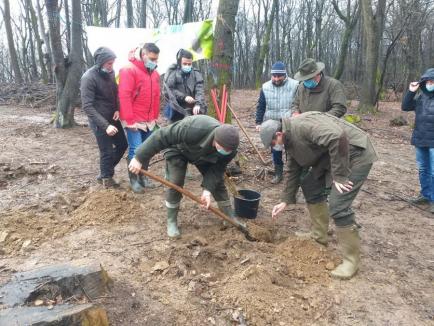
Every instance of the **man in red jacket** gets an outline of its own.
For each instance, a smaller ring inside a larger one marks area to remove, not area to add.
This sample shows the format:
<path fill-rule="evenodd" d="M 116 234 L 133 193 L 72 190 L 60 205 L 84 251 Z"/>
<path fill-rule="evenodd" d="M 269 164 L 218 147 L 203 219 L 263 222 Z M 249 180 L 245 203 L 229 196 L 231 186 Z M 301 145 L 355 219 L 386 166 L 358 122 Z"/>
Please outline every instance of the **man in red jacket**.
<path fill-rule="evenodd" d="M 160 76 L 156 70 L 158 58 L 160 50 L 154 43 L 146 43 L 142 48 L 138 48 L 131 56 L 128 65 L 122 68 L 119 73 L 119 90 L 120 112 L 120 118 L 126 130 L 129 148 L 127 161 L 129 161 L 134 157 L 136 148 L 150 136 L 154 128 L 158 128 L 156 121 L 159 115 L 160 105 Z M 130 184 L 133 191 L 137 193 L 142 193 L 145 187 L 154 187 L 146 177 L 129 173 Z"/>

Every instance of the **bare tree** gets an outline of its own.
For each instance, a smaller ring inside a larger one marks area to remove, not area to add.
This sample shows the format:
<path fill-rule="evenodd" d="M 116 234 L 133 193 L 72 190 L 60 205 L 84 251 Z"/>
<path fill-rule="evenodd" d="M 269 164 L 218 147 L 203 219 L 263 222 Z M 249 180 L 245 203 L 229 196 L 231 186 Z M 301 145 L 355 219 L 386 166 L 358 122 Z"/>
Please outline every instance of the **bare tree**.
<path fill-rule="evenodd" d="M 23 78 L 21 73 L 16 50 L 14 40 L 11 23 L 10 9 L 10 5 L 9 0 L 4 0 L 4 7 L 2 10 L 6 32 L 9 50 L 9 54 L 12 68 L 14 75 L 16 83 L 23 83 Z"/>
<path fill-rule="evenodd" d="M 82 52 L 81 5 L 79 1 L 72 1 L 72 20 L 74 23 L 71 30 L 71 50 L 68 57 L 65 57 L 63 51 L 60 30 L 60 21 L 59 17 L 60 11 L 57 0 L 45 0 L 48 19 L 49 30 L 54 63 L 55 67 L 54 70 L 56 78 L 56 87 L 57 93 L 55 126 L 61 128 L 72 127 L 74 124 L 74 107 L 79 88 L 79 82 L 81 74 Z"/>

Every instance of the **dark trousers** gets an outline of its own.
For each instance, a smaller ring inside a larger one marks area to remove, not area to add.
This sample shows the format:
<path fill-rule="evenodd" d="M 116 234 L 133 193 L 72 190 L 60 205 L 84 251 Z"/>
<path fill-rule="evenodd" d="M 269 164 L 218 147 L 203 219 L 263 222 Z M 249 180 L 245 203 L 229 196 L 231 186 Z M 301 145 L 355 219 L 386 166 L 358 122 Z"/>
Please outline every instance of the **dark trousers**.
<path fill-rule="evenodd" d="M 351 207 L 352 203 L 356 197 L 368 175 L 372 166 L 372 162 L 368 164 L 364 163 L 362 158 L 358 157 L 350 161 L 351 174 L 348 179 L 353 182 L 353 187 L 351 191 L 342 193 L 342 194 L 337 191 L 334 185 L 331 186 L 331 190 L 329 196 L 329 209 L 330 215 L 333 219 L 336 225 L 340 227 L 352 225 L 355 221 L 355 215 Z M 307 203 L 312 204 L 323 202 L 327 200 L 328 190 L 329 182 L 325 181 L 328 176 L 329 172 L 326 168 L 329 164 L 329 159 L 327 154 L 323 162 L 319 162 L 316 166 L 312 167 L 301 180 L 301 187 Z"/>
<path fill-rule="evenodd" d="M 90 127 L 95 135 L 99 150 L 100 154 L 100 178 L 109 178 L 114 176 L 114 170 L 115 166 L 119 163 L 128 147 L 128 144 L 126 139 L 125 134 L 120 121 L 116 121 L 112 123 L 119 131 L 113 136 L 107 135 L 106 131 L 91 122 Z"/>
<path fill-rule="evenodd" d="M 272 152 L 273 164 L 276 165 L 283 165 L 283 151 L 279 151 L 272 149 L 271 152 Z"/>
<path fill-rule="evenodd" d="M 181 187 L 184 187 L 185 178 L 188 162 L 184 157 L 180 156 L 177 156 L 166 159 L 166 179 L 171 182 Z M 223 177 L 220 182 L 216 185 L 214 192 L 212 192 L 212 195 L 217 202 L 221 201 L 225 201 L 229 199 L 229 198 L 224 182 Z M 169 188 L 166 192 L 166 201 L 171 204 L 178 204 L 182 198 L 182 194 L 177 191 L 173 189 Z M 198 165 L 196 167 L 203 176 L 206 171 L 206 167 Z"/>

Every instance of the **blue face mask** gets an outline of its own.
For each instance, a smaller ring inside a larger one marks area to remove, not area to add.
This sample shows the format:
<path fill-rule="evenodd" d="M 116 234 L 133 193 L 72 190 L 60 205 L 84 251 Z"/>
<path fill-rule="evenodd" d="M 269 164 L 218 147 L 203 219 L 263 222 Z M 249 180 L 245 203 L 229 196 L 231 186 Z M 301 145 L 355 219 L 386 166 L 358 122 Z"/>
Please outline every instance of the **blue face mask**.
<path fill-rule="evenodd" d="M 318 84 L 318 82 L 313 79 L 310 79 L 305 81 L 304 80 L 303 84 L 306 88 L 310 89 L 314 89 Z"/>
<path fill-rule="evenodd" d="M 428 92 L 434 92 L 434 84 L 426 84 L 426 85 L 425 87 Z"/>
<path fill-rule="evenodd" d="M 218 153 L 220 153 L 222 155 L 226 156 L 232 153 L 230 152 L 232 151 L 227 151 L 222 148 L 218 149 L 217 148 Z"/>
<path fill-rule="evenodd" d="M 190 73 L 192 69 L 192 66 L 184 65 L 183 66 L 182 64 L 181 69 L 184 73 Z"/>
<path fill-rule="evenodd" d="M 158 65 L 154 62 L 150 60 L 147 60 L 145 66 L 147 68 L 151 70 L 152 72 L 157 66 Z"/>

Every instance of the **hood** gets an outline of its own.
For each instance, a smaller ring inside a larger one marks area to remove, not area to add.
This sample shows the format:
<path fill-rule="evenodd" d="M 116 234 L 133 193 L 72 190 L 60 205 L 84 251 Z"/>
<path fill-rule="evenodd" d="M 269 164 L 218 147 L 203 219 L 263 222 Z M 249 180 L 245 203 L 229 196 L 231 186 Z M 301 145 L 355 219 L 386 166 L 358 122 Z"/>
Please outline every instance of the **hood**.
<path fill-rule="evenodd" d="M 114 52 L 108 48 L 106 47 L 101 47 L 97 49 L 94 54 L 95 65 L 96 65 L 100 68 L 104 63 L 108 61 L 116 58 L 116 56 Z"/>
<path fill-rule="evenodd" d="M 426 70 L 422 76 L 421 75 L 420 84 L 420 88 L 421 88 L 423 92 L 428 93 L 431 95 L 433 94 L 432 92 L 428 92 L 426 89 L 426 81 L 430 80 L 434 80 L 434 68 L 429 68 L 431 69 Z"/>

